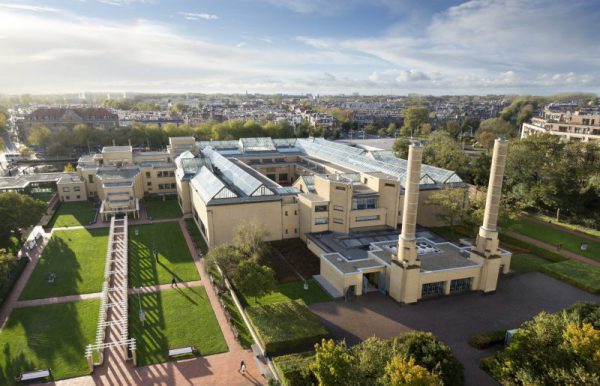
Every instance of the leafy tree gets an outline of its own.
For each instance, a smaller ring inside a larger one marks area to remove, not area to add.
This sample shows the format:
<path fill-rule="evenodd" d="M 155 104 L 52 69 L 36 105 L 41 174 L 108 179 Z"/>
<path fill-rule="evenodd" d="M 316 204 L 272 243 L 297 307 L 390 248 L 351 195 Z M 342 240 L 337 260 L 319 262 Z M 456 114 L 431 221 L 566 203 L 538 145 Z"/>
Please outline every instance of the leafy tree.
<path fill-rule="evenodd" d="M 390 135 L 395 135 L 397 131 L 397 125 L 394 123 L 390 123 L 388 126 L 387 130 L 387 134 Z"/>
<path fill-rule="evenodd" d="M 427 164 L 454 171 L 462 172 L 468 163 L 468 157 L 463 151 L 459 143 L 450 137 L 447 132 L 437 131 L 430 136 L 429 140 L 425 146 L 423 152 L 423 162 Z"/>
<path fill-rule="evenodd" d="M 392 386 L 428 386 L 441 385 L 441 383 L 437 376 L 431 373 L 425 368 L 416 364 L 414 358 L 411 357 L 407 360 L 398 356 L 394 356 L 390 362 L 386 366 L 384 375 L 381 384 Z"/>
<path fill-rule="evenodd" d="M 260 265 L 255 260 L 242 260 L 237 266 L 233 274 L 233 281 L 238 289 L 247 296 L 251 296 L 257 299 L 257 298 L 270 293 L 274 290 L 276 284 L 274 271 L 269 267 Z"/>
<path fill-rule="evenodd" d="M 407 159 L 409 150 L 410 140 L 406 138 L 402 138 L 400 137 L 395 140 L 393 144 L 392 149 L 393 150 L 396 157 L 403 159 Z"/>
<path fill-rule="evenodd" d="M 321 344 L 315 344 L 315 360 L 310 366 L 318 381 L 320 386 L 354 385 L 356 380 L 354 376 L 354 371 L 355 359 L 350 353 L 344 342 L 338 345 L 331 339 L 327 340 L 323 339 Z"/>
<path fill-rule="evenodd" d="M 48 144 L 49 139 L 52 133 L 47 127 L 43 126 L 40 126 L 33 128 L 27 138 L 30 145 L 46 148 Z"/>
<path fill-rule="evenodd" d="M 5 249 L 0 249 L 0 288 L 4 284 L 5 280 L 13 269 L 16 262 L 16 258 L 15 254 L 11 253 Z"/>
<path fill-rule="evenodd" d="M 0 233 L 4 233 L 13 232 L 17 237 L 21 245 L 22 239 L 21 230 L 34 225 L 38 222 L 47 209 L 47 205 L 42 201 L 33 198 L 29 196 L 13 192 L 0 193 L 0 220 Z"/>
<path fill-rule="evenodd" d="M 76 170 L 74 166 L 70 163 L 67 163 L 64 167 L 63 171 L 66 172 L 75 172 Z"/>
<path fill-rule="evenodd" d="M 451 137 L 456 139 L 460 136 L 461 129 L 457 121 L 455 120 L 449 120 L 445 122 L 444 129 Z"/>
<path fill-rule="evenodd" d="M 421 134 L 426 136 L 430 134 L 432 130 L 431 125 L 432 124 L 426 123 L 421 125 L 420 132 Z"/>
<path fill-rule="evenodd" d="M 253 257 L 258 260 L 267 252 L 268 246 L 264 240 L 268 235 L 264 228 L 260 224 L 248 222 L 242 222 L 237 229 L 234 238 L 234 245 L 245 257 Z"/>
<path fill-rule="evenodd" d="M 230 277 L 234 271 L 237 265 L 243 258 L 243 256 L 235 247 L 222 244 L 209 249 L 205 257 L 205 260 L 208 268 L 213 266 L 217 266 L 220 268 L 224 275 Z"/>
<path fill-rule="evenodd" d="M 380 128 L 377 133 L 378 133 L 378 135 L 382 137 L 385 136 L 386 136 L 387 132 L 388 131 L 384 128 Z"/>
<path fill-rule="evenodd" d="M 182 102 L 176 102 L 176 103 L 172 105 L 171 110 L 172 111 L 176 113 L 180 114 L 184 113 L 188 111 L 188 106 L 186 105 Z"/>
<path fill-rule="evenodd" d="M 24 145 L 21 145 L 19 151 L 20 156 L 27 158 L 32 156 L 34 152 L 28 147 Z"/>
<path fill-rule="evenodd" d="M 365 133 L 372 135 L 375 135 L 377 132 L 377 128 L 374 124 L 370 123 L 364 128 Z"/>
<path fill-rule="evenodd" d="M 508 122 L 500 118 L 490 118 L 481 122 L 479 128 L 475 134 L 476 140 L 485 147 L 489 149 L 493 146 L 494 140 L 499 137 L 512 138 L 516 133 L 515 128 Z"/>
<path fill-rule="evenodd" d="M 429 111 L 425 108 L 412 106 L 407 108 L 404 112 L 404 123 L 403 127 L 407 128 L 411 135 L 415 133 L 425 124 L 429 122 Z"/>
<path fill-rule="evenodd" d="M 388 340 L 372 337 L 363 341 L 357 345 L 351 348 L 351 355 L 356 358 L 356 365 L 357 369 L 355 377 L 359 384 L 365 384 L 373 383 L 373 380 L 379 379 L 383 377 L 386 364 L 391 360 L 394 354 L 394 347 L 395 339 Z"/>
<path fill-rule="evenodd" d="M 436 215 L 437 218 L 450 228 L 451 234 L 454 236 L 455 227 L 461 223 L 464 219 L 466 210 L 467 194 L 466 190 L 461 188 L 444 187 L 441 189 L 436 191 L 426 200 L 426 204 L 438 207 L 441 210 Z"/>

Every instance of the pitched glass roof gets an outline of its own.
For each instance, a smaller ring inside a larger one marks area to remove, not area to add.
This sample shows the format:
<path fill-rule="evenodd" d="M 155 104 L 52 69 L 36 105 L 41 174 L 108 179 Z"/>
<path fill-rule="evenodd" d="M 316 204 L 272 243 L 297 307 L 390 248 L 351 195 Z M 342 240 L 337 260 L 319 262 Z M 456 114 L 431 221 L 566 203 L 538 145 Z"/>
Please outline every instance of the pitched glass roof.
<path fill-rule="evenodd" d="M 275 151 L 276 149 L 275 145 L 270 137 L 257 137 L 255 138 L 241 138 L 239 141 L 240 145 L 240 149 L 242 152 L 255 151 Z"/>
<path fill-rule="evenodd" d="M 202 166 L 199 173 L 191 180 L 191 184 L 197 191 L 205 203 L 207 203 L 215 198 L 233 198 L 238 196 L 229 189 L 228 189 L 224 183 L 205 166 Z"/>

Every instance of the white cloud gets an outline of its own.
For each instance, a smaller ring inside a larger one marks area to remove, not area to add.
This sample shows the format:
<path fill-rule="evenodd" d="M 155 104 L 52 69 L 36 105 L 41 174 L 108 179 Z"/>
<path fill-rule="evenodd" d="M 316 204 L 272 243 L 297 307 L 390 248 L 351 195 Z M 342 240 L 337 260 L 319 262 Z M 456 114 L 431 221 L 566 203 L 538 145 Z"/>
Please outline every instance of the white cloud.
<path fill-rule="evenodd" d="M 39 12 L 58 12 L 58 9 L 49 7 L 33 5 L 17 3 L 0 3 L 0 8 L 2 8 L 22 11 Z"/>
<path fill-rule="evenodd" d="M 151 3 L 155 1 L 153 0 L 97 0 L 98 2 L 103 3 L 108 5 L 119 6 L 129 6 L 136 3 L 142 3 L 140 4 Z"/>
<path fill-rule="evenodd" d="M 187 20 L 216 20 L 220 18 L 217 15 L 205 13 L 182 12 L 181 12 L 179 13 Z"/>
<path fill-rule="evenodd" d="M 305 44 L 312 47 L 320 49 L 329 48 L 330 48 L 331 44 L 331 39 L 313 38 L 302 36 L 298 36 L 297 35 L 296 40 Z"/>

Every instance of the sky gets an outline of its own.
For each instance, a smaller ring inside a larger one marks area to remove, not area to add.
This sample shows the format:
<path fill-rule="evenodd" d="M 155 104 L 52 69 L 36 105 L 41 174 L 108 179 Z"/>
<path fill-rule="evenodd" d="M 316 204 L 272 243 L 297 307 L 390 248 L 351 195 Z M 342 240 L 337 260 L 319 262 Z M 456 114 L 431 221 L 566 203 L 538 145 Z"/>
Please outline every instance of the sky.
<path fill-rule="evenodd" d="M 179 0 L 0 0 L 0 94 L 124 91 L 155 92 L 248 93 L 377 94 L 528 94 L 545 95 L 561 92 L 579 91 L 600 92 L 600 0 L 479 0 L 461 1 L 437 0 Z"/>

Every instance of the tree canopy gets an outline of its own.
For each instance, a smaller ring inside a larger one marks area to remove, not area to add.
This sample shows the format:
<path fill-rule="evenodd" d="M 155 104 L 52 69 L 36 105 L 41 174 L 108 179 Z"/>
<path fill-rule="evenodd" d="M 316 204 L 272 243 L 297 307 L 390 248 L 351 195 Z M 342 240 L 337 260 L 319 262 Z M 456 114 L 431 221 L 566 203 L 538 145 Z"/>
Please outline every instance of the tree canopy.
<path fill-rule="evenodd" d="M 233 274 L 233 280 L 237 288 L 246 295 L 254 297 L 255 299 L 264 295 L 268 294 L 274 290 L 276 284 L 274 271 L 269 267 L 261 265 L 254 260 L 242 260 L 237 266 Z"/>
<path fill-rule="evenodd" d="M 21 235 L 21 229 L 35 225 L 40 219 L 47 209 L 47 205 L 42 201 L 33 198 L 27 195 L 20 194 L 15 192 L 0 193 L 0 220 L 0 233 L 14 232 L 18 236 L 20 241 Z"/>

